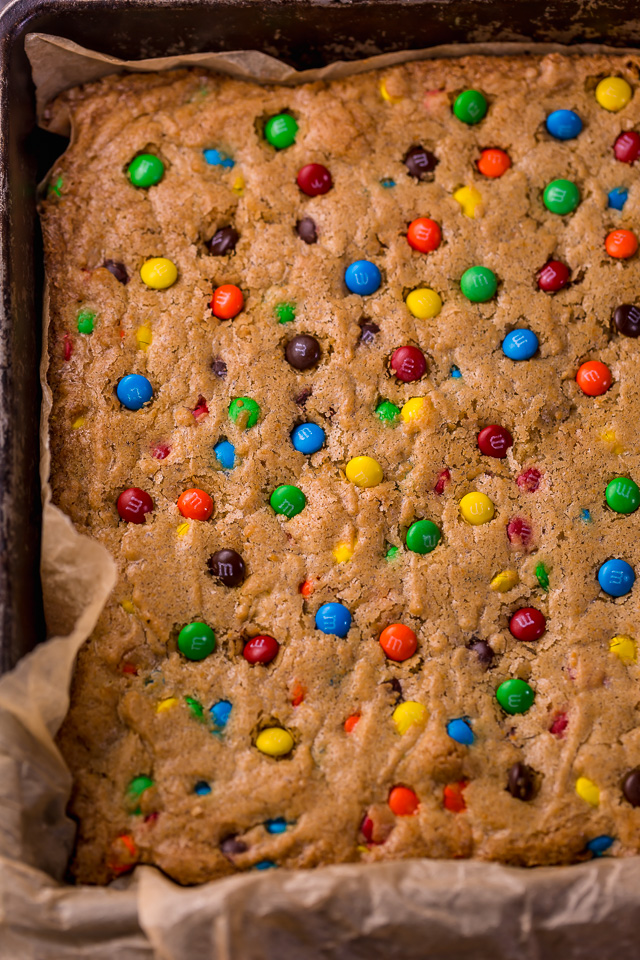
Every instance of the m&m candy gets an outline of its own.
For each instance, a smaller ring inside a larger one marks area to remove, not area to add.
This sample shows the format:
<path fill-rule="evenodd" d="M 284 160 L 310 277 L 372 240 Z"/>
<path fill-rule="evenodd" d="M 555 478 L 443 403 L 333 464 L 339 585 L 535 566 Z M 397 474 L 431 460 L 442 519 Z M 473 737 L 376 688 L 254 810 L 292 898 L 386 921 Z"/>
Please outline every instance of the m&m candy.
<path fill-rule="evenodd" d="M 121 262 L 110 259 L 105 259 L 102 266 L 109 271 L 116 280 L 125 286 L 129 281 L 129 276 L 125 265 Z"/>
<path fill-rule="evenodd" d="M 361 718 L 359 714 L 354 714 L 347 718 L 343 724 L 343 728 L 346 733 L 350 733 L 354 730 Z"/>
<path fill-rule="evenodd" d="M 302 334 L 294 337 L 286 344 L 285 351 L 285 358 L 292 368 L 299 371 L 305 371 L 311 369 L 319 363 L 321 356 L 321 348 L 317 339 L 310 335 Z"/>
<path fill-rule="evenodd" d="M 460 282 L 461 291 L 466 298 L 473 302 L 485 302 L 491 299 L 495 295 L 497 288 L 497 279 L 493 271 L 486 267 L 482 266 L 473 266 L 465 271 L 462 276 Z"/>
<path fill-rule="evenodd" d="M 442 300 L 437 292 L 429 288 L 419 288 L 410 292 L 406 298 L 406 304 L 411 314 L 418 319 L 429 319 L 438 315 L 442 308 Z"/>
<path fill-rule="evenodd" d="M 402 735 L 412 728 L 424 726 L 428 718 L 428 712 L 425 706 L 419 702 L 411 701 L 403 701 L 395 707 L 392 717 L 398 733 Z"/>
<path fill-rule="evenodd" d="M 464 797 L 464 791 L 468 785 L 468 781 L 462 780 L 457 782 L 445 785 L 443 792 L 443 805 L 446 810 L 455 813 L 460 813 L 466 811 L 466 803 Z"/>
<path fill-rule="evenodd" d="M 318 242 L 318 233 L 315 221 L 310 217 L 305 217 L 295 222 L 296 224 L 295 229 L 298 236 L 302 241 L 308 245 L 312 245 Z"/>
<path fill-rule="evenodd" d="M 434 251 L 439 247 L 442 239 L 441 229 L 437 222 L 429 218 L 421 217 L 412 221 L 407 230 L 407 241 L 412 248 L 421 253 L 426 253 Z"/>
<path fill-rule="evenodd" d="M 315 614 L 315 624 L 317 629 L 326 634 L 335 635 L 342 638 L 346 637 L 350 629 L 352 620 L 350 612 L 343 604 L 335 602 L 330 602 L 322 605 Z"/>
<path fill-rule="evenodd" d="M 539 344 L 537 336 L 530 329 L 516 329 L 507 334 L 502 343 L 502 349 L 505 356 L 515 361 L 524 361 L 533 357 L 537 351 Z"/>
<path fill-rule="evenodd" d="M 503 150 L 495 148 L 491 148 L 482 150 L 480 158 L 477 163 L 478 169 L 482 175 L 492 179 L 501 177 L 511 166 L 511 161 L 507 153 Z"/>
<path fill-rule="evenodd" d="M 232 711 L 232 703 L 224 699 L 215 703 L 210 709 L 211 718 L 215 726 L 219 728 L 224 728 L 227 724 L 230 718 Z"/>
<path fill-rule="evenodd" d="M 640 807 L 640 767 L 626 773 L 622 782 L 622 792 L 625 799 L 634 807 Z"/>
<path fill-rule="evenodd" d="M 298 129 L 298 125 L 294 117 L 286 113 L 282 113 L 270 118 L 265 125 L 265 137 L 270 144 L 279 150 L 284 149 L 290 146 L 294 143 Z"/>
<path fill-rule="evenodd" d="M 628 304 L 624 304 L 617 307 L 614 312 L 613 319 L 613 323 L 618 333 L 631 338 L 637 338 L 640 334 L 640 308 L 634 305 Z"/>
<path fill-rule="evenodd" d="M 181 630 L 178 637 L 178 649 L 188 659 L 196 661 L 201 660 L 208 656 L 216 649 L 216 638 L 214 632 L 205 622 L 194 622 L 184 626 Z"/>
<path fill-rule="evenodd" d="M 624 108 L 629 102 L 632 96 L 632 90 L 628 82 L 622 78 L 618 77 L 607 77 L 600 81 L 597 86 L 595 92 L 595 96 L 599 105 L 605 109 L 612 112 L 617 112 Z"/>
<path fill-rule="evenodd" d="M 245 429 L 251 428 L 257 423 L 260 416 L 260 408 L 257 402 L 251 398 L 247 397 L 238 397 L 233 400 L 230 405 L 228 411 L 229 418 Z"/>
<path fill-rule="evenodd" d="M 545 265 L 539 272 L 537 279 L 538 287 L 546 292 L 556 292 L 564 288 L 570 280 L 570 272 L 568 267 L 560 261 L 550 260 Z"/>
<path fill-rule="evenodd" d="M 206 164 L 214 166 L 220 166 L 226 169 L 232 169 L 235 165 L 235 161 L 224 152 L 215 148 L 208 148 L 203 150 L 203 154 Z"/>
<path fill-rule="evenodd" d="M 333 184 L 331 175 L 328 169 L 320 164 L 312 163 L 304 166 L 300 169 L 297 175 L 297 183 L 302 192 L 309 196 L 313 197 L 326 194 L 331 189 Z"/>
<path fill-rule="evenodd" d="M 550 182 L 545 188 L 543 194 L 543 203 L 550 212 L 560 215 L 565 215 L 574 211 L 580 203 L 580 192 L 575 183 L 565 179 L 559 179 Z"/>
<path fill-rule="evenodd" d="M 628 197 L 628 189 L 621 187 L 617 187 L 608 192 L 608 207 L 619 211 L 623 209 Z"/>
<path fill-rule="evenodd" d="M 414 655 L 417 649 L 417 637 L 413 630 L 401 623 L 395 623 L 386 627 L 380 635 L 379 642 L 388 659 L 398 662 L 402 662 L 408 659 Z"/>
<path fill-rule="evenodd" d="M 94 311 L 87 309 L 82 309 L 77 316 L 77 328 L 79 333 L 89 335 L 93 332 L 96 318 L 96 315 Z"/>
<path fill-rule="evenodd" d="M 323 447 L 326 438 L 325 431 L 315 423 L 307 422 L 295 427 L 291 434 L 291 440 L 295 450 L 306 455 L 310 455 L 317 452 Z"/>
<path fill-rule="evenodd" d="M 633 256 L 636 252 L 638 248 L 638 239 L 632 231 L 625 229 L 616 229 L 608 234 L 605 240 L 605 248 L 607 253 L 612 257 L 616 259 L 627 259 Z"/>
<path fill-rule="evenodd" d="M 285 756 L 292 751 L 294 744 L 293 738 L 287 730 L 276 727 L 263 729 L 256 738 L 255 747 L 264 754 L 276 758 Z"/>
<path fill-rule="evenodd" d="M 612 638 L 609 642 L 609 650 L 625 664 L 637 663 L 637 645 L 634 639 L 625 635 L 619 635 Z"/>
<path fill-rule="evenodd" d="M 635 574 L 633 569 L 629 563 L 623 560 L 616 558 L 612 558 L 600 566 L 597 576 L 600 586 L 604 592 L 614 597 L 620 597 L 629 593 L 633 587 L 635 580 Z"/>
<path fill-rule="evenodd" d="M 137 487 L 133 487 L 125 490 L 119 495 L 117 502 L 117 510 L 120 517 L 124 520 L 131 523 L 138 524 L 144 523 L 146 514 L 152 512 L 153 508 L 153 500 L 147 492 Z"/>
<path fill-rule="evenodd" d="M 233 226 L 228 225 L 218 229 L 210 240 L 207 245 L 210 254 L 214 256 L 223 256 L 234 252 L 237 243 L 239 239 L 239 233 Z"/>
<path fill-rule="evenodd" d="M 477 438 L 478 447 L 484 455 L 501 459 L 506 457 L 508 449 L 513 445 L 513 439 L 509 431 L 505 428 L 499 425 L 490 425 L 481 430 Z"/>
<path fill-rule="evenodd" d="M 208 558 L 207 564 L 210 574 L 218 581 L 225 586 L 232 587 L 238 586 L 244 581 L 246 574 L 246 567 L 243 559 L 237 551 L 229 548 L 224 548 L 217 551 Z"/>
<path fill-rule="evenodd" d="M 434 550 L 438 544 L 441 538 L 441 532 L 438 526 L 430 520 L 423 519 L 415 522 L 409 527 L 406 537 L 406 547 L 413 552 L 424 555 Z"/>
<path fill-rule="evenodd" d="M 178 272 L 174 263 L 166 258 L 151 258 L 144 263 L 140 270 L 140 275 L 143 282 L 147 287 L 157 290 L 163 290 L 172 286 L 176 281 L 178 277 Z"/>
<path fill-rule="evenodd" d="M 211 794 L 211 786 L 205 780 L 197 781 L 194 787 L 194 793 L 199 796 L 205 796 Z"/>
<path fill-rule="evenodd" d="M 217 287 L 214 291 L 210 306 L 213 313 L 218 319 L 225 320 L 233 319 L 242 311 L 244 304 L 244 298 L 240 289 L 231 283 Z"/>
<path fill-rule="evenodd" d="M 479 492 L 471 492 L 462 497 L 459 504 L 460 514 L 466 522 L 472 525 L 480 525 L 488 522 L 493 519 L 495 512 L 495 508 L 493 503 L 487 495 Z"/>
<path fill-rule="evenodd" d="M 156 184 L 161 180 L 164 174 L 164 164 L 158 157 L 152 154 L 143 153 L 134 158 L 128 168 L 128 174 L 131 182 L 135 187 L 142 188 L 147 188 Z"/>
<path fill-rule="evenodd" d="M 214 452 L 217 460 L 221 467 L 226 470 L 234 469 L 235 461 L 235 446 L 227 440 L 220 440 L 214 447 Z"/>
<path fill-rule="evenodd" d="M 507 781 L 507 788 L 509 792 L 514 798 L 525 802 L 531 800 L 535 796 L 536 790 L 536 786 L 534 772 L 531 768 L 522 763 L 515 763 L 509 770 Z"/>
<path fill-rule="evenodd" d="M 640 135 L 635 131 L 625 131 L 618 136 L 613 147 L 615 157 L 618 161 L 633 164 L 640 156 Z"/>
<path fill-rule="evenodd" d="M 210 496 L 204 491 L 198 488 L 192 488 L 183 492 L 178 499 L 177 504 L 179 510 L 182 515 L 187 518 L 202 521 L 209 519 L 213 511 L 213 502 Z"/>
<path fill-rule="evenodd" d="M 407 168 L 409 175 L 418 180 L 423 180 L 434 171 L 439 161 L 437 157 L 430 151 L 420 145 L 411 147 L 404 157 L 404 162 Z"/>
<path fill-rule="evenodd" d="M 306 504 L 306 497 L 302 490 L 295 485 L 284 484 L 277 487 L 272 493 L 270 499 L 271 506 L 276 513 L 285 516 L 290 519 L 299 514 L 304 508 Z"/>
<path fill-rule="evenodd" d="M 413 815 L 417 812 L 419 805 L 419 800 L 414 791 L 407 787 L 401 786 L 395 786 L 390 792 L 388 802 L 391 811 L 397 816 L 409 816 Z"/>
<path fill-rule="evenodd" d="M 579 368 L 576 375 L 576 382 L 585 395 L 594 397 L 604 395 L 612 384 L 612 378 L 610 370 L 606 365 L 599 361 L 589 361 L 582 364 Z"/>
<path fill-rule="evenodd" d="M 394 423 L 400 415 L 400 408 L 394 404 L 387 400 L 380 403 L 376 408 L 375 413 L 378 418 L 384 423 Z"/>
<path fill-rule="evenodd" d="M 281 646 L 276 639 L 268 635 L 257 635 L 249 640 L 244 646 L 243 653 L 245 660 L 252 664 L 261 664 L 265 665 L 271 663 L 277 655 Z"/>
<path fill-rule="evenodd" d="M 116 394 L 121 404 L 128 409 L 136 411 L 140 409 L 153 398 L 153 389 L 150 382 L 145 376 L 137 374 L 130 374 L 123 377 L 118 383 L 116 390 Z"/>
<path fill-rule="evenodd" d="M 424 355 L 420 349 L 414 346 L 406 345 L 396 349 L 392 355 L 390 362 L 390 368 L 397 378 L 403 382 L 413 382 L 419 380 L 426 373 L 427 365 Z"/>
<path fill-rule="evenodd" d="M 365 296 L 375 293 L 380 287 L 382 279 L 379 268 L 373 263 L 367 260 L 359 260 L 350 264 L 345 271 L 345 283 L 350 292 Z"/>
<path fill-rule="evenodd" d="M 402 419 L 405 423 L 410 423 L 418 421 L 422 418 L 426 408 L 426 400 L 422 396 L 408 399 L 400 411 Z"/>
<path fill-rule="evenodd" d="M 463 718 L 459 718 L 447 722 L 447 733 L 450 738 L 463 745 L 469 746 L 473 744 L 475 738 L 469 722 Z"/>
<path fill-rule="evenodd" d="M 637 510 L 640 505 L 640 489 L 634 480 L 624 477 L 617 477 L 610 481 L 606 488 L 605 495 L 608 506 L 617 513 L 629 514 Z"/>
<path fill-rule="evenodd" d="M 546 629 L 546 619 L 540 611 L 532 607 L 524 607 L 516 611 L 511 617 L 509 621 L 509 629 L 512 635 L 518 640 L 525 642 L 532 642 L 538 640 L 544 633 Z"/>
<path fill-rule="evenodd" d="M 140 775 L 131 780 L 127 788 L 126 795 L 126 799 L 130 807 L 136 807 L 131 811 L 138 816 L 141 812 L 139 803 L 140 799 L 144 792 L 154 786 L 154 782 L 152 778 L 146 775 Z"/>
<path fill-rule="evenodd" d="M 286 832 L 287 826 L 286 820 L 282 817 L 278 817 L 276 818 L 265 820 L 265 828 L 269 834 L 276 835 Z"/>
<path fill-rule="evenodd" d="M 559 109 L 554 111 L 547 116 L 546 123 L 546 127 L 549 134 L 556 139 L 561 140 L 568 140 L 576 138 L 582 130 L 583 126 L 582 120 L 578 114 L 571 110 L 563 109 Z"/>
<path fill-rule="evenodd" d="M 347 465 L 345 471 L 348 480 L 355 485 L 361 488 L 370 488 L 377 485 L 383 481 L 383 472 L 378 462 L 373 458 L 366 456 L 360 456 L 351 459 Z"/>
<path fill-rule="evenodd" d="M 473 89 L 468 89 L 460 94 L 456 99 L 453 105 L 453 111 L 455 116 L 461 121 L 469 125 L 473 125 L 478 123 L 483 119 L 487 112 L 488 106 L 487 100 L 481 92 Z"/>
<path fill-rule="evenodd" d="M 532 705 L 535 699 L 535 693 L 531 686 L 523 680 L 519 678 L 510 678 L 499 685 L 496 692 L 496 697 L 501 707 L 509 714 L 518 714 L 527 712 Z"/>
<path fill-rule="evenodd" d="M 600 800 L 600 791 L 596 783 L 590 779 L 584 776 L 577 779 L 575 785 L 576 794 L 587 803 L 594 807 L 599 806 Z"/>
<path fill-rule="evenodd" d="M 615 841 L 615 837 L 603 834 L 587 842 L 586 849 L 590 851 L 594 857 L 600 857 L 612 846 Z"/>

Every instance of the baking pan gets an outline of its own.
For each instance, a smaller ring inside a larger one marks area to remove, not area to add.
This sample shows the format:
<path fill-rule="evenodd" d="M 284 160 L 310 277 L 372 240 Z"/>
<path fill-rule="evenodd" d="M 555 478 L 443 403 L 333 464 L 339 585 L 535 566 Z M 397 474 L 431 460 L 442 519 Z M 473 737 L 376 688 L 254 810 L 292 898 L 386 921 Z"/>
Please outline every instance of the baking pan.
<path fill-rule="evenodd" d="M 29 31 L 61 35 L 91 49 L 125 59 L 254 48 L 273 55 L 300 69 L 396 50 L 474 41 L 523 40 L 567 43 L 589 41 L 628 47 L 640 42 L 640 11 L 635 0 L 619 0 L 586 4 L 576 0 L 302 0 L 202 0 L 190 3 L 156 0 L 12 0 L 0 15 L 0 660 L 0 673 L 10 668 L 45 635 L 39 572 L 40 527 L 39 440 L 38 424 L 40 396 L 38 372 L 43 281 L 41 247 L 35 212 L 36 183 L 64 147 L 65 141 L 35 128 L 33 88 L 23 40 Z"/>

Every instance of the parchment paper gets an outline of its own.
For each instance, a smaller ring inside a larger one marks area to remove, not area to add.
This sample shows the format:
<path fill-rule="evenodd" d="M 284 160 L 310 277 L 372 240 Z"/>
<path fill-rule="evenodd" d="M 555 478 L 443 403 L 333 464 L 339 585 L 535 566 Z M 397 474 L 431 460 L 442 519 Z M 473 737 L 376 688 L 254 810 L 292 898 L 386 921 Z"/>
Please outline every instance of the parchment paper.
<path fill-rule="evenodd" d="M 50 501 L 48 431 L 51 396 L 46 384 L 47 318 L 45 309 L 42 378 L 44 400 L 41 426 L 43 519 L 42 576 L 47 620 L 51 636 L 0 681 L 0 959 L 5 960 L 242 960 L 396 960 L 463 958 L 502 960 L 637 960 L 640 956 L 640 858 L 601 859 L 571 867 L 520 869 L 476 862 L 414 860 L 371 865 L 350 864 L 307 871 L 282 870 L 243 874 L 188 889 L 177 886 L 152 867 L 144 867 L 104 888 L 69 886 L 62 881 L 73 840 L 73 826 L 64 815 L 71 779 L 53 739 L 67 709 L 69 685 L 76 652 L 91 631 L 115 581 L 115 565 L 103 546 L 77 533 L 71 523 Z M 26 44 L 36 82 L 40 123 L 59 132 L 69 132 L 63 117 L 46 116 L 46 102 L 65 88 L 120 70 L 148 71 L 186 65 L 205 67 L 257 82 L 298 83 L 313 79 L 343 76 L 408 60 L 475 52 L 495 54 L 568 50 L 558 45 L 482 44 L 396 53 L 301 73 L 256 51 L 201 55 L 128 62 L 106 57 L 56 37 L 29 35 Z M 584 44 L 571 51 L 592 52 L 608 49 Z"/>

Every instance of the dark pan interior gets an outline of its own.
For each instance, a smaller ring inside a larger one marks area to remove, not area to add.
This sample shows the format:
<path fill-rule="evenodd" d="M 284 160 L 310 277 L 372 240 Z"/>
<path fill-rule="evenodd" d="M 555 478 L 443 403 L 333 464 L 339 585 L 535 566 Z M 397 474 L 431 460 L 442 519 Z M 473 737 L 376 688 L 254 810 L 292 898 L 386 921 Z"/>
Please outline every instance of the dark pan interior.
<path fill-rule="evenodd" d="M 302 68 L 399 49 L 418 48 L 452 42 L 515 40 L 571 42 L 592 41 L 626 46 L 640 41 L 640 10 L 636 0 L 610 0 L 606 3 L 586 3 L 579 0 L 331 0 L 205 0 L 189 3 L 160 0 L 13 0 L 0 18 L 0 128 L 3 132 L 0 148 L 0 275 L 2 279 L 0 326 L 0 672 L 9 669 L 45 635 L 38 565 L 40 542 L 40 503 L 38 473 L 39 362 L 42 291 L 41 244 L 35 217 L 35 184 L 64 147 L 64 139 L 45 134 L 34 126 L 33 90 L 23 45 L 25 33 L 38 31 L 65 36 L 85 46 L 126 59 L 182 53 L 257 48 Z"/>

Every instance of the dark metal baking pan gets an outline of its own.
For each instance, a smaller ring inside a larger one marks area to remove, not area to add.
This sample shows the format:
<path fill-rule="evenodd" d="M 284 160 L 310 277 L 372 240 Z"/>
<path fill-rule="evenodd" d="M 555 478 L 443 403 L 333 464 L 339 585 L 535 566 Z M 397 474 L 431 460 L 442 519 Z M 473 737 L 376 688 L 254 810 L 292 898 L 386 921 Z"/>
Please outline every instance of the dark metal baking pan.
<path fill-rule="evenodd" d="M 350 59 L 393 50 L 475 41 L 516 40 L 571 42 L 591 41 L 626 46 L 640 42 L 640 11 L 635 0 L 610 0 L 606 3 L 583 3 L 579 0 L 276 0 L 207 0 L 190 3 L 156 0 L 12 0 L 0 16 L 0 632 L 0 672 L 9 669 L 45 635 L 39 574 L 40 514 L 38 427 L 40 396 L 38 372 L 42 297 L 41 247 L 35 212 L 35 183 L 65 146 L 63 141 L 35 128 L 33 88 L 23 42 L 27 32 L 54 33 L 113 56 L 130 59 L 186 53 L 257 48 L 300 68 L 319 66 L 337 59 Z"/>

